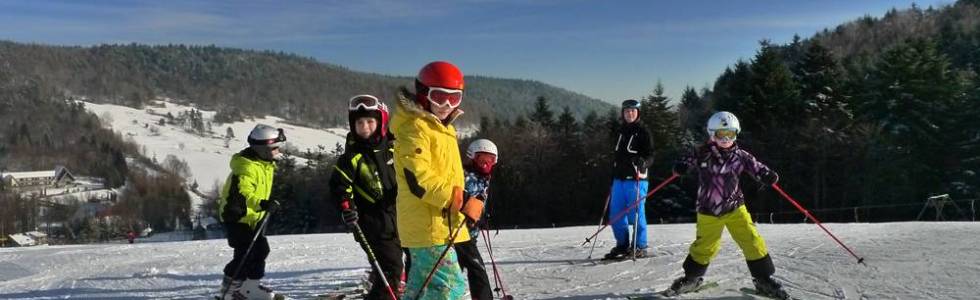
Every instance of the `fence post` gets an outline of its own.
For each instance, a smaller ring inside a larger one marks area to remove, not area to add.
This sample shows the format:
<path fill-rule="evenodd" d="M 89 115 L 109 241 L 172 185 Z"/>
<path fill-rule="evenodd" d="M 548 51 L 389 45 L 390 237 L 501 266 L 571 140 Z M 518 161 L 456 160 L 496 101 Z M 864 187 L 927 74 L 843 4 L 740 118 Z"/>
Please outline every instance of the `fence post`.
<path fill-rule="evenodd" d="M 858 212 L 858 207 L 854 207 L 854 216 L 856 224 L 858 221 L 859 223 Z"/>
<path fill-rule="evenodd" d="M 971 199 L 971 212 L 972 220 L 975 221 L 976 221 L 976 216 L 974 207 L 974 203 L 976 199 Z"/>
<path fill-rule="evenodd" d="M 770 218 L 770 223 L 773 224 L 774 224 L 773 217 L 774 213 L 771 212 L 770 215 L 769 220 Z"/>

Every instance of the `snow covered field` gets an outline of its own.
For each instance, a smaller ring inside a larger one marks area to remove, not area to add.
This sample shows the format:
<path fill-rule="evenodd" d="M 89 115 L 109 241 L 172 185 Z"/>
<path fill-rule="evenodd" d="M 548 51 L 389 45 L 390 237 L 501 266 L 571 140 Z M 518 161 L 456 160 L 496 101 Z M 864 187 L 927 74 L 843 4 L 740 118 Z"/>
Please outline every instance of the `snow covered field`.
<path fill-rule="evenodd" d="M 134 141 L 138 145 L 146 147 L 146 155 L 151 158 L 155 156 L 159 162 L 163 162 L 167 155 L 174 155 L 187 163 L 191 170 L 191 182 L 196 179 L 204 192 L 210 190 L 215 182 L 223 182 L 229 171 L 228 163 L 231 156 L 247 146 L 246 137 L 257 122 L 285 129 L 288 145 L 302 151 L 309 149 L 318 152 L 318 146 L 324 146 L 327 152 L 333 150 L 337 143 L 343 144 L 348 129 L 328 129 L 324 130 L 288 124 L 282 119 L 270 116 L 265 118 L 227 124 L 213 124 L 213 136 L 206 137 L 190 133 L 175 125 L 157 126 L 162 116 L 170 113 L 175 116 L 194 107 L 163 101 L 155 101 L 161 107 L 149 106 L 144 109 L 136 109 L 125 106 L 85 103 L 86 109 L 103 119 L 111 121 L 111 129 Z M 232 127 L 235 137 L 229 143 L 229 148 L 224 147 L 224 137 L 228 127 Z M 213 120 L 214 111 L 200 110 L 201 114 L 205 122 Z"/>
<path fill-rule="evenodd" d="M 977 299 L 980 282 L 980 250 L 975 246 L 980 223 L 958 222 L 935 223 L 909 222 L 868 224 L 828 224 L 828 228 L 866 259 L 867 266 L 860 265 L 813 224 L 759 224 L 759 230 L 768 243 L 777 268 L 776 278 L 784 282 L 789 292 L 802 299 L 835 299 L 840 292 L 848 299 Z M 220 270 L 230 258 L 231 250 L 222 240 L 183 242 L 57 246 L 0 249 L 0 299 L 203 299 L 216 291 L 220 281 Z M 629 295 L 651 293 L 666 288 L 672 280 L 682 274 L 681 265 L 694 234 L 694 224 L 670 224 L 649 226 L 654 258 L 600 265 L 584 261 L 589 249 L 579 245 L 596 227 L 577 227 L 523 230 L 502 230 L 493 240 L 496 258 L 508 291 L 518 299 L 622 299 Z M 356 283 L 369 267 L 365 257 L 349 234 L 270 236 L 271 251 L 268 261 L 266 283 L 285 295 L 302 299 L 338 286 Z M 721 286 L 678 298 L 685 299 L 755 299 L 739 290 L 752 284 L 739 250 L 726 234 L 722 249 L 709 268 L 706 280 L 718 282 Z M 599 257 L 613 245 L 609 230 L 602 234 L 594 257 Z"/>

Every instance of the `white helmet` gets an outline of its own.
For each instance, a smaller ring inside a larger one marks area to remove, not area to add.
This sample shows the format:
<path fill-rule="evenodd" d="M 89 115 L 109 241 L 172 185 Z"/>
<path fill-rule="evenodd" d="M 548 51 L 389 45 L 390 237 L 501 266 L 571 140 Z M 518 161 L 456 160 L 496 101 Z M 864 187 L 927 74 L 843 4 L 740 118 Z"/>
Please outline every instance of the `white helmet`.
<path fill-rule="evenodd" d="M 477 139 L 470 143 L 467 149 L 466 156 L 471 159 L 474 158 L 477 152 L 483 152 L 493 154 L 494 156 L 498 156 L 497 146 L 492 141 L 485 139 Z"/>
<path fill-rule="evenodd" d="M 727 130 L 731 130 L 736 132 L 736 134 L 740 133 L 740 124 L 738 118 L 733 114 L 729 112 L 725 111 L 721 111 L 712 115 L 709 119 L 706 127 L 709 137 L 715 136 L 715 131 L 724 129 Z"/>
<path fill-rule="evenodd" d="M 251 148 L 257 152 L 261 158 L 268 160 L 279 159 L 271 154 L 272 149 L 281 147 L 285 144 L 286 138 L 283 130 L 275 128 L 271 126 L 263 124 L 257 124 L 250 133 L 247 140 Z"/>

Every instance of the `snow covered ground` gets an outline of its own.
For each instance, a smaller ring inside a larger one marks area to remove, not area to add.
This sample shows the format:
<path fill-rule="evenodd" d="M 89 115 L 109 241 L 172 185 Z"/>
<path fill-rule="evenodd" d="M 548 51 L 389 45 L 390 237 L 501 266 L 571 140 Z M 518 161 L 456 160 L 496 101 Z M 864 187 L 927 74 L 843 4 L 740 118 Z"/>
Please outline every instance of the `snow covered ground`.
<path fill-rule="evenodd" d="M 980 223 L 958 222 L 934 223 L 908 222 L 868 224 L 828 224 L 828 228 L 866 259 L 867 266 L 860 265 L 813 224 L 759 224 L 759 231 L 767 241 L 777 267 L 776 277 L 784 282 L 790 292 L 801 299 L 835 299 L 840 292 L 848 299 L 976 299 L 980 279 L 979 250 L 975 245 Z M 0 249 L 0 299 L 203 299 L 216 291 L 220 281 L 220 270 L 233 253 L 223 240 L 204 241 L 60 246 Z M 579 245 L 596 227 L 577 227 L 523 230 L 502 230 L 493 240 L 496 258 L 508 291 L 518 299 L 622 299 L 629 295 L 651 293 L 666 288 L 672 280 L 682 274 L 681 265 L 694 234 L 694 224 L 671 224 L 649 226 L 654 258 L 596 265 L 585 261 L 589 248 Z M 341 286 L 357 283 L 370 266 L 349 234 L 270 236 L 271 252 L 267 266 L 267 284 L 283 294 L 302 299 Z M 722 249 L 709 268 L 706 280 L 717 282 L 721 285 L 680 299 L 755 299 L 739 289 L 751 286 L 751 280 L 740 252 L 726 234 Z M 599 257 L 612 246 L 611 232 L 605 231 L 594 256 Z"/>
<path fill-rule="evenodd" d="M 318 152 L 318 146 L 324 146 L 327 152 L 333 150 L 337 143 L 343 143 L 348 130 L 346 128 L 322 130 L 289 124 L 280 118 L 269 116 L 265 118 L 227 124 L 213 124 L 213 136 L 202 136 L 190 133 L 175 125 L 158 126 L 158 122 L 167 112 L 175 116 L 194 108 L 166 101 L 155 101 L 156 106 L 149 106 L 143 109 L 137 109 L 123 106 L 91 103 L 85 102 L 86 109 L 103 119 L 111 121 L 111 129 L 122 134 L 137 144 L 146 148 L 146 155 L 151 158 L 155 156 L 160 163 L 168 156 L 173 155 L 187 162 L 192 172 L 190 182 L 197 181 L 203 191 L 210 190 L 214 182 L 223 182 L 229 171 L 228 163 L 232 154 L 236 153 L 247 146 L 246 138 L 251 129 L 258 123 L 285 129 L 288 145 L 302 151 L 309 149 Z M 224 138 L 228 127 L 232 128 L 235 136 L 226 149 Z M 214 111 L 200 110 L 201 114 L 205 122 L 213 120 Z"/>

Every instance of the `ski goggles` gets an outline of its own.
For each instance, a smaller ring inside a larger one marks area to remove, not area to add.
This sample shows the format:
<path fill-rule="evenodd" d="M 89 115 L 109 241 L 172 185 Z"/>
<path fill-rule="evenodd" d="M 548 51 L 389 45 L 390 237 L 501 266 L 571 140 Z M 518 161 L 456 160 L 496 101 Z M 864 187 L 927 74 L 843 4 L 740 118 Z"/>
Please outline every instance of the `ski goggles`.
<path fill-rule="evenodd" d="M 726 141 L 728 141 L 735 140 L 737 136 L 737 132 L 733 130 L 727 129 L 719 129 L 714 131 L 714 137 L 719 140 Z"/>
<path fill-rule="evenodd" d="M 359 95 L 352 97 L 349 101 L 349 111 L 355 111 L 360 109 L 371 110 L 380 110 L 383 105 L 379 99 L 371 95 Z"/>
<path fill-rule="evenodd" d="M 282 128 L 278 128 L 277 130 L 278 132 L 278 136 L 274 139 L 269 141 L 268 147 L 270 147 L 272 151 L 273 150 L 280 148 L 286 141 L 286 137 Z"/>
<path fill-rule="evenodd" d="M 455 108 L 459 106 L 462 99 L 463 91 L 458 89 L 448 89 L 436 87 L 429 87 L 428 89 L 427 96 L 428 100 L 435 106 L 443 108 Z"/>

